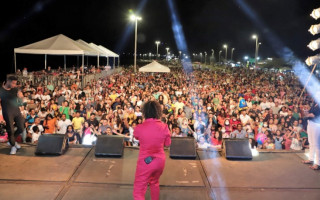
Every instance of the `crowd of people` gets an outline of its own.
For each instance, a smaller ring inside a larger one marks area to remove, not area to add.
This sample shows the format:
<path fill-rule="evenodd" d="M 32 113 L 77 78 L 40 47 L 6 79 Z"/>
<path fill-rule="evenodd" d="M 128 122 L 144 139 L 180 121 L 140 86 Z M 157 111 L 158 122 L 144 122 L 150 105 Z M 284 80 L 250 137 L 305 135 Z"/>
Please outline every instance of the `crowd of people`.
<path fill-rule="evenodd" d="M 84 76 L 92 74 L 98 74 L 102 72 L 103 71 L 107 71 L 112 69 L 112 67 L 110 66 L 101 66 L 97 67 L 93 65 L 86 65 L 83 67 L 77 67 L 73 66 L 69 68 L 64 69 L 59 66 L 56 70 L 53 70 L 50 65 L 45 69 L 38 71 L 28 71 L 27 67 L 22 70 L 18 69 L 17 70 L 15 74 L 18 78 L 18 80 L 24 84 L 27 82 L 31 82 L 35 85 L 43 84 L 48 85 L 50 85 L 50 90 L 52 90 L 53 85 L 57 85 L 61 86 L 62 82 L 68 85 L 71 85 L 75 81 L 77 85 L 81 87 L 81 83 Z"/>
<path fill-rule="evenodd" d="M 120 135 L 125 137 L 125 146 L 139 146 L 139 141 L 133 137 L 134 127 L 144 121 L 141 111 L 143 104 L 149 100 L 157 100 L 161 105 L 163 112 L 161 120 L 168 125 L 172 137 L 194 137 L 197 142 L 198 148 L 221 148 L 222 138 L 248 138 L 252 148 L 298 150 L 308 148 L 308 141 L 306 129 L 309 109 L 314 102 L 306 92 L 299 100 L 302 86 L 296 76 L 292 73 L 283 73 L 264 70 L 252 70 L 245 68 L 227 68 L 211 70 L 197 69 L 187 72 L 180 68 L 172 68 L 170 73 L 139 73 L 135 74 L 130 70 L 124 70 L 120 73 L 87 83 L 83 89 L 75 82 L 54 87 L 50 83 L 46 84 L 41 83 L 35 84 L 27 82 L 19 85 L 24 97 L 21 99 L 20 106 L 21 113 L 25 119 L 25 129 L 21 137 L 21 142 L 37 143 L 40 134 L 67 134 L 69 144 L 94 144 L 98 135 Z M 0 123 L 5 124 L 0 111 Z M 240 101 L 246 105 L 240 107 Z"/>

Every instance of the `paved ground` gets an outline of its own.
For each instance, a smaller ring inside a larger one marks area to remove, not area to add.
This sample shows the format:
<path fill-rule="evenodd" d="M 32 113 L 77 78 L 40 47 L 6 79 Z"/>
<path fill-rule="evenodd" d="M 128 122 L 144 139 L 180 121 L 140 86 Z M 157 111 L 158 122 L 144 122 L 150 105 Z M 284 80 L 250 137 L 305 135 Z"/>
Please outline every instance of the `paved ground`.
<path fill-rule="evenodd" d="M 178 200 L 182 199 L 203 200 L 209 199 L 226 200 L 256 199 L 263 200 L 297 199 L 320 200 L 320 172 L 311 170 L 300 161 L 304 154 L 278 152 L 270 153 L 263 153 L 249 161 L 230 161 L 221 156 L 219 152 L 211 151 L 198 151 L 198 159 L 192 160 L 170 159 L 167 151 L 167 160 L 165 170 L 160 180 L 161 194 L 160 199 Z M 132 195 L 134 175 L 138 153 L 138 149 L 130 148 L 125 148 L 123 158 L 95 158 L 94 153 L 94 148 L 71 148 L 62 156 L 34 156 L 35 147 L 26 145 L 17 155 L 13 156 L 8 155 L 10 149 L 4 144 L 0 144 L 0 199 L 42 200 L 58 199 L 78 200 L 99 199 L 132 199 Z M 145 199 L 151 199 L 148 192 Z"/>

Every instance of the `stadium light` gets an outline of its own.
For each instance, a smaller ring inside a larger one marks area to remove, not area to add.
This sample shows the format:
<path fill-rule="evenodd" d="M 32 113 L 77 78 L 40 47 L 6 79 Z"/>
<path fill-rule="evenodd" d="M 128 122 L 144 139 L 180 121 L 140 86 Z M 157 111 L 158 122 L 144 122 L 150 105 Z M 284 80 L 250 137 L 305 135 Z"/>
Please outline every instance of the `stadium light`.
<path fill-rule="evenodd" d="M 226 49 L 225 54 L 225 59 L 227 63 L 227 53 L 228 45 L 224 44 L 223 47 L 224 48 Z"/>
<path fill-rule="evenodd" d="M 320 61 L 320 54 L 310 57 L 308 57 L 305 62 L 306 62 L 307 65 L 310 66 L 318 64 Z"/>
<path fill-rule="evenodd" d="M 137 27 L 138 21 L 142 20 L 142 18 L 140 16 L 132 15 L 130 16 L 130 20 L 135 22 L 135 39 L 134 54 L 134 72 L 135 74 L 137 70 L 136 69 L 136 62 L 137 46 Z"/>
<path fill-rule="evenodd" d="M 310 15 L 311 16 L 315 19 L 318 20 L 316 19 L 320 18 L 320 8 L 316 8 L 318 9 L 314 9 Z"/>
<path fill-rule="evenodd" d="M 157 59 L 159 55 L 158 52 L 158 47 L 160 43 L 160 41 L 155 41 L 156 46 L 157 48 L 157 52 L 156 57 Z"/>
<path fill-rule="evenodd" d="M 255 39 L 256 44 L 255 51 L 255 67 L 257 64 L 258 51 L 259 45 L 260 45 L 258 36 L 254 34 L 253 36 L 252 34 L 252 39 Z"/>
<path fill-rule="evenodd" d="M 314 65 L 313 69 L 311 73 L 313 73 L 314 70 L 318 63 L 319 65 L 320 61 L 320 54 L 317 54 L 317 55 L 309 57 L 305 60 L 306 64 L 309 66 Z M 320 47 L 320 37 L 319 39 L 311 41 L 307 46 L 312 50 L 314 51 L 319 49 Z M 320 32 L 320 24 L 316 25 L 312 25 L 309 30 L 310 33 L 314 35 Z M 320 19 L 320 8 L 316 8 L 318 9 L 314 9 L 310 15 L 312 17 L 317 20 L 319 17 Z"/>
<path fill-rule="evenodd" d="M 319 39 L 311 41 L 308 46 L 310 49 L 314 51 L 320 48 L 320 37 Z"/>
<path fill-rule="evenodd" d="M 309 31 L 312 35 L 316 35 L 316 34 L 320 33 L 320 24 L 316 24 L 318 25 L 312 25 L 309 30 Z"/>

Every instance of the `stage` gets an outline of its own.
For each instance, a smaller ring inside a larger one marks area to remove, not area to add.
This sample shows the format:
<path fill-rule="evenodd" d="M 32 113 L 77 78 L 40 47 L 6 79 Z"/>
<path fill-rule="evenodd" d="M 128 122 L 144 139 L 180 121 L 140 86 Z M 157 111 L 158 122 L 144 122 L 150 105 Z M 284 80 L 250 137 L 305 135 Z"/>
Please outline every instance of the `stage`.
<path fill-rule="evenodd" d="M 306 199 L 311 200 L 320 200 L 320 171 L 313 171 L 299 161 L 304 157 L 304 152 L 288 152 L 284 151 L 260 152 L 258 156 L 249 161 L 233 161 L 227 160 L 217 151 L 207 151 L 197 150 L 197 160 L 170 159 L 168 150 L 166 150 L 167 158 L 165 170 L 160 180 L 161 194 L 160 199 L 177 200 L 183 199 L 202 200 L 210 199 L 225 200 L 248 200 L 252 199 L 267 200 L 281 200 L 285 199 L 296 200 Z M 121 200 L 132 199 L 133 183 L 137 157 L 139 149 L 133 148 L 125 148 L 123 158 L 97 158 L 94 154 L 94 147 L 86 147 L 76 146 L 69 148 L 63 156 L 34 156 L 36 146 L 26 145 L 14 156 L 9 156 L 9 149 L 6 144 L 0 144 L 0 196 L 2 200 L 16 199 L 23 200 L 41 200 L 46 199 L 69 200 L 74 199 L 81 200 L 102 199 Z M 145 199 L 151 199 L 148 192 Z"/>

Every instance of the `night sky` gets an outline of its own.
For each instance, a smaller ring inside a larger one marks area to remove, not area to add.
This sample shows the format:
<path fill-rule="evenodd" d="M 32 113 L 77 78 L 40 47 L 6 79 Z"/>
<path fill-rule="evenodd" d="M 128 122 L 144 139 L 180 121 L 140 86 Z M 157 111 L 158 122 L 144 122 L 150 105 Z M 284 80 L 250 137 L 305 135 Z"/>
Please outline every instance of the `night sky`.
<path fill-rule="evenodd" d="M 26 0 L 12 0 L 6 2 L 6 6 L 2 6 L 0 29 L 0 48 L 2 67 L 8 73 L 14 71 L 13 58 L 13 48 L 23 46 L 61 33 L 73 39 L 80 39 L 102 45 L 118 53 L 133 53 L 134 47 L 134 34 L 133 23 L 129 21 L 130 10 L 136 11 L 140 10 L 139 15 L 143 18 L 138 24 L 138 53 L 156 52 L 155 40 L 159 40 L 163 43 L 159 46 L 159 53 L 164 54 L 166 47 L 170 47 L 172 53 L 178 54 L 177 48 L 172 29 L 171 14 L 166 0 L 93 0 L 89 1 L 61 0 L 46 0 L 42 1 Z M 262 58 L 278 56 L 267 38 L 266 32 L 272 32 L 303 61 L 308 57 L 317 54 L 305 47 L 310 41 L 317 38 L 308 32 L 309 26 L 320 23 L 309 16 L 313 9 L 320 7 L 320 2 L 316 0 L 175 0 L 175 4 L 180 21 L 182 25 L 188 47 L 189 53 L 207 52 L 211 55 L 211 49 L 215 50 L 217 59 L 217 52 L 223 50 L 222 46 L 225 42 L 229 47 L 229 56 L 231 48 L 235 48 L 234 55 L 235 60 L 241 60 L 246 55 L 254 57 L 255 42 L 251 37 L 253 33 L 258 34 L 261 44 L 259 54 Z M 254 12 L 253 17 L 260 19 L 263 25 L 258 25 L 249 17 L 248 12 L 244 11 L 244 7 L 238 2 L 245 2 Z M 19 69 L 23 67 L 18 64 Z"/>

